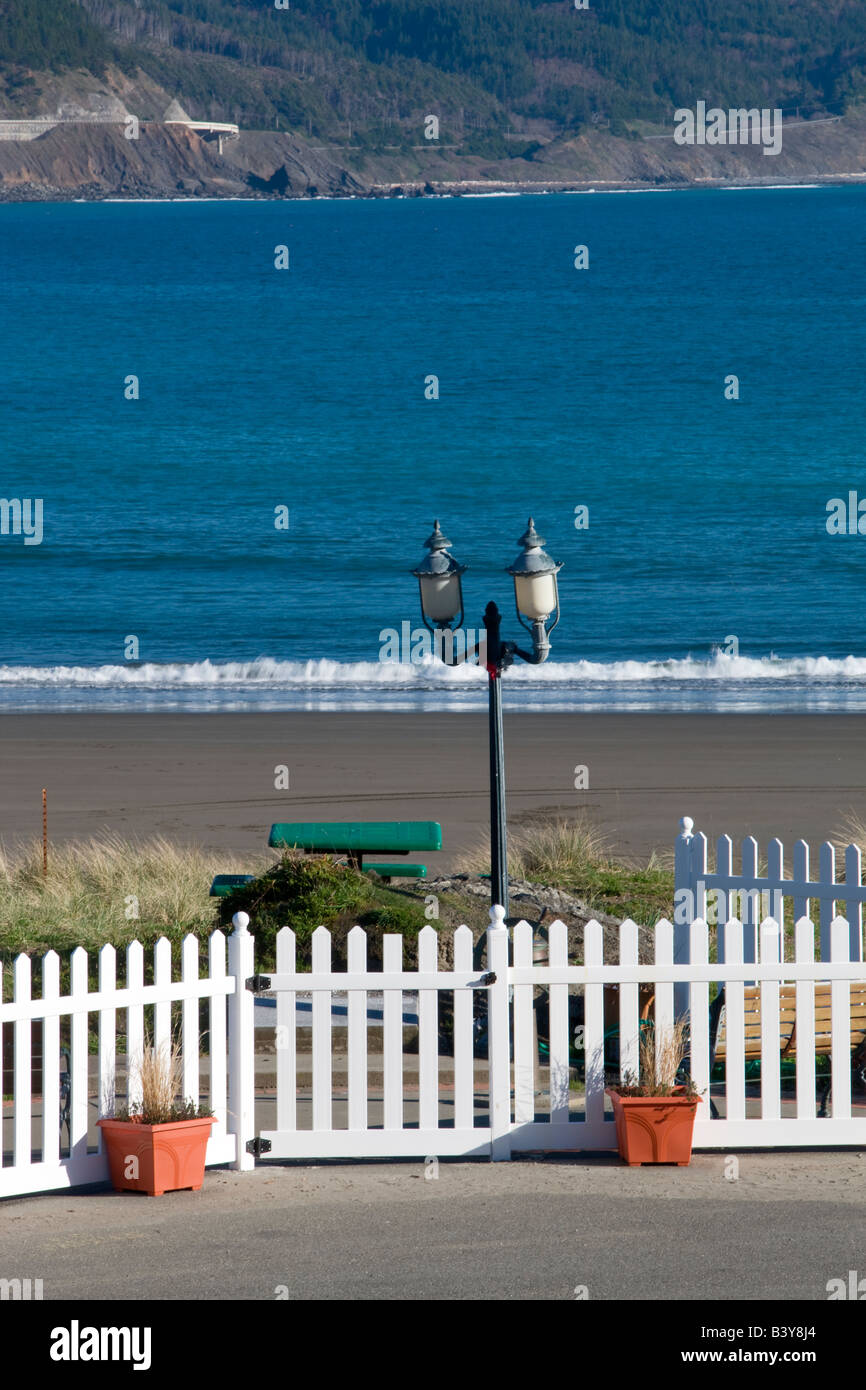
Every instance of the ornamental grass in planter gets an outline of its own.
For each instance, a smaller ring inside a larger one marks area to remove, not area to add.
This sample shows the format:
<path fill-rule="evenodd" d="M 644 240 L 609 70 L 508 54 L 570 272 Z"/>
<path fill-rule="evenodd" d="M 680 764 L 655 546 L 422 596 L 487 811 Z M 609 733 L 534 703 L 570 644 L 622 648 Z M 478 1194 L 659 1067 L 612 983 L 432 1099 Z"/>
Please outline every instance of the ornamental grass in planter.
<path fill-rule="evenodd" d="M 140 1077 L 142 1099 L 97 1122 L 102 1131 L 112 1184 L 116 1190 L 145 1192 L 150 1197 L 181 1189 L 201 1190 L 203 1183 L 207 1145 L 214 1119 L 210 1109 L 188 1100 L 177 1101 L 181 1086 L 180 1052 L 176 1042 L 157 1047 L 147 1044 L 136 1069 Z"/>
<path fill-rule="evenodd" d="M 653 1163 L 668 1163 L 686 1166 L 690 1163 L 695 1114 L 700 1095 L 691 1078 L 679 1081 L 687 1044 L 686 1021 L 682 1020 L 660 1034 L 657 1045 L 655 1026 L 651 1024 L 642 1031 L 639 1047 L 639 1076 L 629 1075 L 623 1084 L 606 1088 L 613 1105 L 619 1154 L 629 1166 Z"/>

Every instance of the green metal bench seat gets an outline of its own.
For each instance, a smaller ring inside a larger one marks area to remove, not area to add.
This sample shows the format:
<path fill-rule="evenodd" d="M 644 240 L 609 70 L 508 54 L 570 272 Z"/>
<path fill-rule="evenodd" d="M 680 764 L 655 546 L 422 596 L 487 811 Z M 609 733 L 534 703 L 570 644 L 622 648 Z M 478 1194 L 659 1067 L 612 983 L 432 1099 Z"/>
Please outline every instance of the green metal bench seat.
<path fill-rule="evenodd" d="M 227 897 L 238 888 L 252 881 L 255 876 L 250 874 L 217 874 L 211 884 L 209 896 L 214 897 Z"/>
<path fill-rule="evenodd" d="M 272 826 L 268 843 L 271 848 L 297 848 L 309 853 L 326 853 L 345 854 L 351 863 L 362 869 L 364 855 L 375 854 L 404 855 L 413 852 L 439 851 L 442 847 L 441 826 L 438 822 L 399 822 L 315 822 L 277 823 Z"/>
<path fill-rule="evenodd" d="M 427 866 L 423 864 L 409 863 L 401 865 L 396 863 L 392 864 L 386 863 L 368 863 L 364 865 L 365 871 L 374 871 L 381 877 L 387 880 L 393 878 L 409 878 L 416 879 L 427 878 Z"/>

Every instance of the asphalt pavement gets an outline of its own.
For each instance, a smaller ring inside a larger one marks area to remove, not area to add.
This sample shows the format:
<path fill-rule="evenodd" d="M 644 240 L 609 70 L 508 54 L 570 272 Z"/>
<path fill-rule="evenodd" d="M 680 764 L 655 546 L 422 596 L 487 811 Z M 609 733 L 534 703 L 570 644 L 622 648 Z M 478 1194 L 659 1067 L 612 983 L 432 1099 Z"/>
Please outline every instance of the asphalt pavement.
<path fill-rule="evenodd" d="M 0 1205 L 0 1277 L 43 1279 L 44 1300 L 320 1300 L 517 1300 L 827 1300 L 830 1280 L 866 1276 L 866 1156 L 854 1151 L 695 1155 L 690 1167 L 626 1169 L 614 1155 L 568 1155 L 500 1163 L 456 1161 L 290 1165 L 263 1163 L 252 1173 L 209 1170 L 202 1193 L 172 1193 L 156 1199 L 101 1190 L 6 1201 Z"/>

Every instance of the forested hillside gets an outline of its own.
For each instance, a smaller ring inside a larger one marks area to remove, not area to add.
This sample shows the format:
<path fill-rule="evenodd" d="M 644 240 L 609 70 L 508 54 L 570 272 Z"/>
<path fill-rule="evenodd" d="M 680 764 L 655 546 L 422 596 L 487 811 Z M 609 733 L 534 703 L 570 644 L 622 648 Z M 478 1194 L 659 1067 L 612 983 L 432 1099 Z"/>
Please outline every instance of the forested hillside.
<path fill-rule="evenodd" d="M 195 116 L 237 120 L 247 128 L 291 130 L 373 148 L 418 142 L 420 117 L 431 111 L 440 115 L 446 136 L 496 145 L 517 132 L 566 137 L 596 123 L 624 135 L 631 121 L 669 122 L 673 108 L 702 98 L 721 105 L 797 106 L 809 113 L 840 110 L 866 96 L 866 4 L 861 0 L 741 0 L 590 0 L 590 8 L 577 11 L 569 0 L 292 0 L 286 10 L 261 0 L 0 0 L 0 71 L 8 93 L 25 95 L 35 72 L 85 68 L 97 74 L 110 62 L 129 75 L 138 71 L 178 96 Z"/>

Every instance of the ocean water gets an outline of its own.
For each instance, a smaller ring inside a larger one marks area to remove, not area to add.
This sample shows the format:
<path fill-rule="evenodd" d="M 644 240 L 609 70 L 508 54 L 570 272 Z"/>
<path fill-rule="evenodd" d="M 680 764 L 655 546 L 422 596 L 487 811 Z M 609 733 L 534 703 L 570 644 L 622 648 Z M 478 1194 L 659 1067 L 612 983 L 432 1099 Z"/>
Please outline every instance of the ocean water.
<path fill-rule="evenodd" d="M 481 708 L 487 679 L 477 668 L 380 661 L 384 631 L 420 624 L 414 567 L 436 516 L 465 564 L 466 626 L 478 628 L 487 601 L 500 603 L 508 636 L 518 636 L 508 565 L 531 512 L 561 570 L 561 617 L 547 666 L 515 666 L 505 677 L 509 708 L 866 710 L 866 535 L 828 535 L 827 502 L 865 491 L 863 382 L 866 375 L 866 189 L 823 188 L 436 200 L 0 205 L 0 497 L 42 499 L 42 543 L 0 534 L 0 709 Z M 589 247 L 589 270 L 574 269 L 576 245 Z M 290 269 L 275 269 L 275 246 L 289 247 Z M 425 400 L 425 378 L 439 377 L 439 400 Z M 728 375 L 739 377 L 739 400 L 724 399 Z M 575 507 L 589 507 L 589 528 L 575 529 Z M 128 377 L 139 378 L 139 399 L 124 398 Z M 288 508 L 289 529 L 275 529 L 277 507 Z"/>

